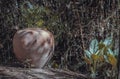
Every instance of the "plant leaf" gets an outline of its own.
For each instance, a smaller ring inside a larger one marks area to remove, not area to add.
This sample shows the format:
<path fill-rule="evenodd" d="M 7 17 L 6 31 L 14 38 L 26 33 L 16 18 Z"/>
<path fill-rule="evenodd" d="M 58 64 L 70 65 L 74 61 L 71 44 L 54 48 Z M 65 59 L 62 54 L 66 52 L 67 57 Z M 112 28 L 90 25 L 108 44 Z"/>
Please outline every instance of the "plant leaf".
<path fill-rule="evenodd" d="M 85 50 L 85 52 L 86 56 L 90 58 L 91 57 L 91 53 L 87 50 Z"/>
<path fill-rule="evenodd" d="M 111 45 L 112 43 L 112 37 L 107 37 L 104 41 L 103 43 L 107 46 Z"/>
<path fill-rule="evenodd" d="M 98 43 L 97 39 L 93 39 L 95 40 L 92 40 L 90 44 L 89 51 L 92 53 L 96 53 L 98 49 Z"/>
<path fill-rule="evenodd" d="M 104 58 L 105 62 L 110 62 L 108 60 L 108 56 L 106 55 L 104 55 Z"/>
<path fill-rule="evenodd" d="M 112 55 L 114 55 L 113 51 L 109 48 L 108 49 L 108 53 Z"/>
<path fill-rule="evenodd" d="M 114 50 L 114 55 L 117 56 L 118 56 L 119 52 L 119 48 L 118 48 Z"/>
<path fill-rule="evenodd" d="M 108 54 L 108 60 L 111 65 L 115 68 L 117 64 L 117 59 L 115 58 L 116 57 L 110 54 Z"/>
<path fill-rule="evenodd" d="M 37 26 L 42 26 L 44 22 L 42 19 L 36 22 Z"/>

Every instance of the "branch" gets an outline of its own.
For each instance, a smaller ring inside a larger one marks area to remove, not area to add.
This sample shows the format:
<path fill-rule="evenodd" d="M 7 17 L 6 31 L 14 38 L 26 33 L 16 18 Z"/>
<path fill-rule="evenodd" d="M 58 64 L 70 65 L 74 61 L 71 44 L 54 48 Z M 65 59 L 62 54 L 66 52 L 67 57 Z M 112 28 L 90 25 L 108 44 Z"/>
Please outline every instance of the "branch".
<path fill-rule="evenodd" d="M 77 78 L 82 79 L 86 79 L 87 77 L 85 75 L 76 73 L 74 72 L 61 70 L 55 69 L 51 69 L 53 68 L 49 69 L 48 68 L 46 69 L 34 69 L 32 68 L 33 69 L 29 68 L 24 69 L 26 68 L 22 68 L 8 67 L 4 67 L 0 66 L 0 79 L 4 79 L 2 78 L 7 79 L 69 79 L 67 78 L 72 79 L 76 79 Z"/>

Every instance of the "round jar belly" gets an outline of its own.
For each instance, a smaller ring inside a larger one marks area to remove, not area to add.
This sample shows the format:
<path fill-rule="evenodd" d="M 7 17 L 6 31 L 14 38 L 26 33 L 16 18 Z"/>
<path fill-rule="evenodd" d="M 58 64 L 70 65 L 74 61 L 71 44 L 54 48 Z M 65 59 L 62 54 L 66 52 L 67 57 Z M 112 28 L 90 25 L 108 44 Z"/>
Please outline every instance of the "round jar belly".
<path fill-rule="evenodd" d="M 13 40 L 13 47 L 14 53 L 17 59 L 23 63 L 27 63 L 34 67 L 43 68 L 50 59 L 52 57 L 54 50 L 54 38 L 52 33 L 46 30 L 45 30 L 38 28 L 28 28 L 26 29 L 20 30 L 15 33 Z"/>

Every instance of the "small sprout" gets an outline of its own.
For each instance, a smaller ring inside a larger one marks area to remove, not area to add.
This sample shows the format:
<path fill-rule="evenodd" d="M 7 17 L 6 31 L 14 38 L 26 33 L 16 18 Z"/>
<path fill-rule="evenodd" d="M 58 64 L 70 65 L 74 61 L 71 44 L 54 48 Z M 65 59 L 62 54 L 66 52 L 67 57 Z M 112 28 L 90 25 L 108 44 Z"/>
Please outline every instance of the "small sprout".
<path fill-rule="evenodd" d="M 106 66 L 108 62 L 109 63 L 112 65 L 112 68 L 116 68 L 117 66 L 117 62 L 118 50 L 114 49 L 113 51 L 111 48 L 111 47 L 113 44 L 112 38 L 110 37 L 106 38 L 105 40 L 101 41 L 98 43 L 99 42 L 95 39 L 92 40 L 89 47 L 89 50 L 85 50 L 85 57 L 83 57 L 85 61 L 89 66 L 90 64 L 90 68 L 89 68 L 91 72 L 91 77 L 94 78 L 96 77 L 99 67 L 103 67 L 106 63 Z M 105 74 L 107 70 L 108 73 L 108 69 L 113 75 L 114 74 L 116 73 L 112 73 L 117 71 L 115 69 L 109 70 L 110 68 L 105 69 L 107 68 L 105 68 L 104 72 L 105 70 Z"/>

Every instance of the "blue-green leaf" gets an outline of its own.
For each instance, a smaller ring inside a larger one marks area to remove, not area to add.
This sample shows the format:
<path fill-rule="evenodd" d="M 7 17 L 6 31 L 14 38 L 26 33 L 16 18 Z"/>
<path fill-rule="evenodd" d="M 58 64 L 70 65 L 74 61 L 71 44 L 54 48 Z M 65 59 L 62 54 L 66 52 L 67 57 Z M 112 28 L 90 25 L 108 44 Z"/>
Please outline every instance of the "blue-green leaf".
<path fill-rule="evenodd" d="M 100 50 L 99 50 L 94 54 L 99 55 L 100 54 Z"/>
<path fill-rule="evenodd" d="M 109 62 L 108 59 L 107 55 L 104 55 L 104 58 L 106 62 Z"/>
<path fill-rule="evenodd" d="M 86 56 L 90 58 L 91 57 L 91 53 L 87 50 L 85 50 L 85 52 Z"/>
<path fill-rule="evenodd" d="M 118 48 L 114 50 L 114 55 L 117 56 L 118 56 L 119 52 L 119 48 Z"/>
<path fill-rule="evenodd" d="M 97 39 L 93 39 L 95 40 L 92 40 L 90 44 L 89 51 L 92 53 L 96 53 L 98 49 L 98 43 Z"/>
<path fill-rule="evenodd" d="M 108 54 L 114 55 L 114 53 L 109 47 L 108 50 Z"/>
<path fill-rule="evenodd" d="M 103 43 L 107 46 L 111 45 L 113 40 L 112 41 L 112 37 L 107 37 L 104 41 Z"/>

